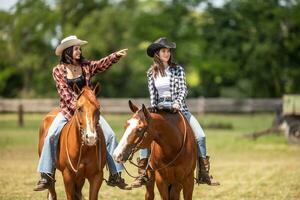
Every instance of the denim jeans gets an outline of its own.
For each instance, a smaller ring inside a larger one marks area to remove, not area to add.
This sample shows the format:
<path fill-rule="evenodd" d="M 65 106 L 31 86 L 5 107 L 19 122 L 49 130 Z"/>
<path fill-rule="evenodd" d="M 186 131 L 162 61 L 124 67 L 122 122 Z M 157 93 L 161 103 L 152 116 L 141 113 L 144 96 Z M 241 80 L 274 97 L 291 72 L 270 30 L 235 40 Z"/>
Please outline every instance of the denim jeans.
<path fill-rule="evenodd" d="M 51 125 L 48 131 L 47 137 L 45 139 L 44 144 L 39 162 L 37 171 L 41 173 L 48 173 L 53 174 L 55 167 L 55 162 L 56 156 L 59 137 L 62 129 L 67 122 L 67 120 L 62 113 L 58 113 Z M 112 155 L 114 150 L 118 144 L 116 140 L 115 134 L 112 129 L 106 121 L 101 115 L 99 121 L 99 122 L 103 130 L 104 135 L 107 148 L 106 160 L 111 174 L 116 174 L 114 173 L 120 172 L 124 169 L 122 164 L 118 164 L 113 160 Z"/>
<path fill-rule="evenodd" d="M 195 117 L 189 112 L 185 115 L 195 135 L 196 143 L 197 141 L 198 151 L 198 156 L 202 155 L 201 156 L 201 157 L 206 158 L 207 153 L 206 144 L 206 137 L 204 132 L 201 126 Z"/>
<path fill-rule="evenodd" d="M 118 145 L 114 131 L 112 129 L 106 121 L 101 115 L 100 118 L 99 122 L 102 128 L 106 143 L 107 152 L 106 154 L 106 158 L 109 170 L 111 174 L 116 174 L 114 173 L 120 172 L 124 169 L 123 165 L 118 163 L 114 161 L 112 156 L 115 149 Z"/>
<path fill-rule="evenodd" d="M 189 112 L 185 115 L 185 116 L 189 122 L 190 125 L 195 135 L 195 137 L 197 144 L 198 156 L 200 156 L 204 158 L 206 158 L 207 153 L 206 144 L 206 139 L 205 134 L 201 126 L 195 117 Z M 150 154 L 149 149 L 145 148 L 140 150 L 140 159 L 147 158 L 149 155 Z"/>
<path fill-rule="evenodd" d="M 52 174 L 54 173 L 56 156 L 58 143 L 59 137 L 62 129 L 67 122 L 67 120 L 63 115 L 60 111 L 57 115 L 49 128 L 48 133 L 45 139 L 44 140 L 44 144 L 42 150 L 41 157 L 40 157 L 38 166 L 37 171 L 43 173 L 48 173 Z"/>

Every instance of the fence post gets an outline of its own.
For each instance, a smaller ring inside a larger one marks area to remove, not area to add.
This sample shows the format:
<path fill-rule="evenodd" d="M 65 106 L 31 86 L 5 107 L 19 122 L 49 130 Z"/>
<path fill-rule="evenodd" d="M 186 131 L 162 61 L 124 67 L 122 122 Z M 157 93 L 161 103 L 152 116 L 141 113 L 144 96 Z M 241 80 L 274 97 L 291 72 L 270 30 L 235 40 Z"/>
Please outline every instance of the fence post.
<path fill-rule="evenodd" d="M 18 107 L 18 125 L 19 127 L 23 127 L 24 125 L 23 115 L 24 113 L 23 109 L 23 105 L 21 104 L 19 104 Z"/>
<path fill-rule="evenodd" d="M 198 97 L 197 100 L 197 114 L 201 114 L 205 113 L 205 99 L 201 96 L 202 97 Z"/>

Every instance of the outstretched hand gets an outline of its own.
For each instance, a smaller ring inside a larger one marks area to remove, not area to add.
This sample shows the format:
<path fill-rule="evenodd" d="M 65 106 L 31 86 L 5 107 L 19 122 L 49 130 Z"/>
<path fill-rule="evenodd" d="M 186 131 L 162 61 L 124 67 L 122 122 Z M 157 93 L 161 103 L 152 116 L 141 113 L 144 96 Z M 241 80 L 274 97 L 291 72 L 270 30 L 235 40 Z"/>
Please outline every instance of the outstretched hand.
<path fill-rule="evenodd" d="M 117 56 L 123 57 L 121 56 L 126 56 L 127 54 L 128 49 L 124 49 L 120 50 L 116 52 Z"/>

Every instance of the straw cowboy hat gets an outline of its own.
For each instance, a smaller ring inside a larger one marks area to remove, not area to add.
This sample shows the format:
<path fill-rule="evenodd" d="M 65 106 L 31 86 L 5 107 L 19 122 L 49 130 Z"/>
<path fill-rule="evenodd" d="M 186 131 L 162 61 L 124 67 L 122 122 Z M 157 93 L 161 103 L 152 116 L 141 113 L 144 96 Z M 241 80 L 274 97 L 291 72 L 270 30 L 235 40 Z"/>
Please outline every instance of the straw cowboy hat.
<path fill-rule="evenodd" d="M 167 38 L 163 37 L 162 37 L 158 39 L 154 42 L 148 46 L 147 51 L 148 56 L 153 57 L 156 51 L 157 51 L 162 48 L 164 48 L 175 49 L 176 47 L 176 43 L 168 41 Z"/>
<path fill-rule="evenodd" d="M 69 36 L 61 40 L 60 44 L 58 45 L 55 51 L 55 54 L 58 56 L 62 55 L 63 50 L 64 50 L 69 47 L 76 45 L 80 45 L 81 46 L 88 43 L 87 41 L 84 41 L 77 38 L 78 37 L 74 35 L 70 35 L 72 36 Z"/>

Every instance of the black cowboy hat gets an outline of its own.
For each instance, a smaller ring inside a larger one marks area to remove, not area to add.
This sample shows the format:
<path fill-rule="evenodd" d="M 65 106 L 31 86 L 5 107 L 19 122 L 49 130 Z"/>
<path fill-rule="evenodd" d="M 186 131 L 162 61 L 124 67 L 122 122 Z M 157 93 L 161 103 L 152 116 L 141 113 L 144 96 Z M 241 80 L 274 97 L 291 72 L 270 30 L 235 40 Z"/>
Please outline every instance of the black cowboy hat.
<path fill-rule="evenodd" d="M 147 55 L 151 57 L 153 57 L 156 51 L 157 51 L 162 48 L 164 48 L 175 49 L 176 47 L 176 43 L 168 41 L 167 38 L 163 37 L 162 37 L 158 39 L 148 46 L 147 51 Z"/>

